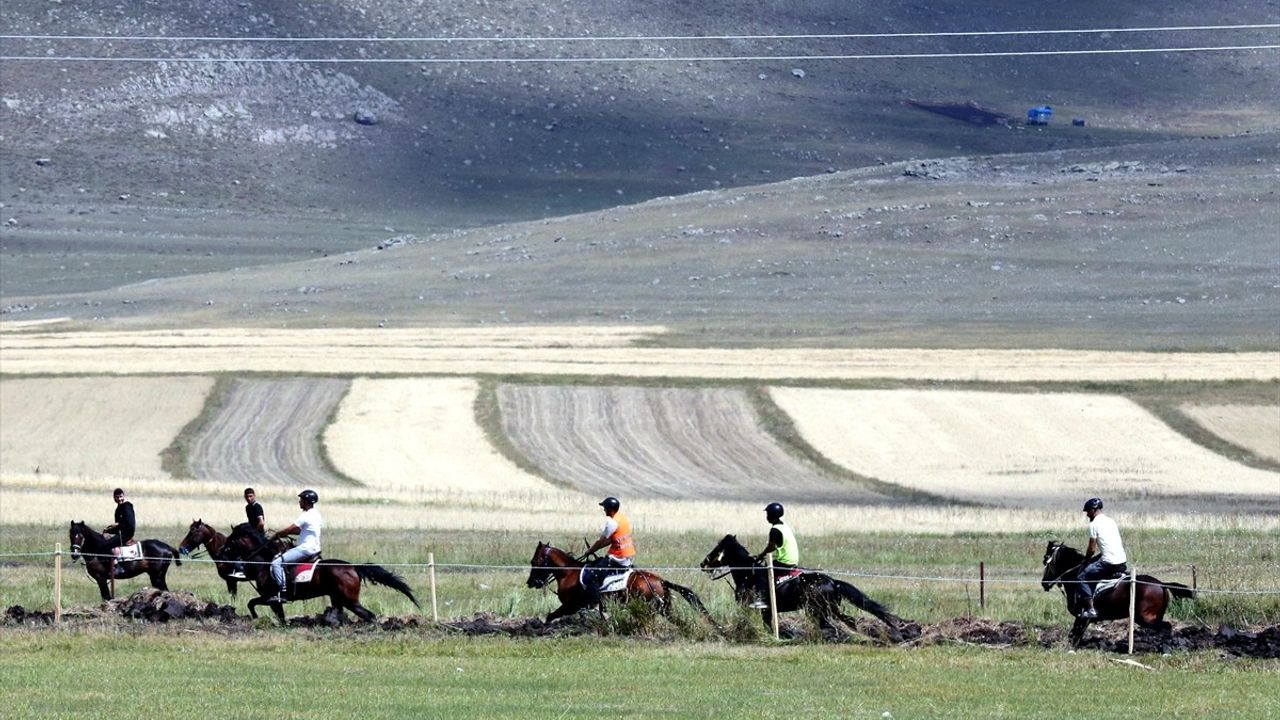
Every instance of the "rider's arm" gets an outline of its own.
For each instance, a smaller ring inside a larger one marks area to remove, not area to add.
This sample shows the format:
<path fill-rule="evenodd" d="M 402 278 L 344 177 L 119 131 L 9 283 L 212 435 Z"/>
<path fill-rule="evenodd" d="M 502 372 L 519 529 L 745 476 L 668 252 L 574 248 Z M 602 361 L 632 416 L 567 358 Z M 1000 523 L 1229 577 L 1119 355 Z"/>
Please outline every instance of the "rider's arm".
<path fill-rule="evenodd" d="M 1091 537 L 1088 541 L 1088 543 L 1085 555 L 1086 559 L 1093 556 L 1098 550 L 1096 538 Z"/>
<path fill-rule="evenodd" d="M 610 538 L 606 537 L 601 537 L 594 542 L 587 550 L 586 554 L 589 555 L 611 544 Z"/>
<path fill-rule="evenodd" d="M 768 542 L 765 548 L 755 557 L 758 562 L 763 562 L 764 558 L 774 552 L 782 542 L 781 532 L 775 528 L 771 528 L 768 538 Z"/>
<path fill-rule="evenodd" d="M 274 533 L 271 539 L 275 539 L 287 535 L 292 535 L 300 533 L 300 529 L 298 525 L 292 524 L 287 527 Z"/>

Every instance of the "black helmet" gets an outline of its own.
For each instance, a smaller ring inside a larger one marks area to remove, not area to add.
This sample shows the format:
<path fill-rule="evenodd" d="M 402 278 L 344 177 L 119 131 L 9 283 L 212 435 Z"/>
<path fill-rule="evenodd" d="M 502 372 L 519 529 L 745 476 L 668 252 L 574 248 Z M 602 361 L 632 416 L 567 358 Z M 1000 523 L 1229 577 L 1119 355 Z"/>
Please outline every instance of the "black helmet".
<path fill-rule="evenodd" d="M 773 502 L 766 506 L 765 511 L 767 516 L 772 517 L 782 517 L 784 513 L 784 508 L 781 503 Z"/>
<path fill-rule="evenodd" d="M 1103 508 L 1103 501 L 1099 498 L 1095 497 L 1087 500 L 1083 507 L 1083 511 L 1100 510 Z"/>
<path fill-rule="evenodd" d="M 297 496 L 301 499 L 313 504 L 318 503 L 318 494 L 313 489 L 305 489 Z"/>
<path fill-rule="evenodd" d="M 608 512 L 617 511 L 620 507 L 620 501 L 615 497 L 610 496 L 606 498 L 598 504 Z"/>

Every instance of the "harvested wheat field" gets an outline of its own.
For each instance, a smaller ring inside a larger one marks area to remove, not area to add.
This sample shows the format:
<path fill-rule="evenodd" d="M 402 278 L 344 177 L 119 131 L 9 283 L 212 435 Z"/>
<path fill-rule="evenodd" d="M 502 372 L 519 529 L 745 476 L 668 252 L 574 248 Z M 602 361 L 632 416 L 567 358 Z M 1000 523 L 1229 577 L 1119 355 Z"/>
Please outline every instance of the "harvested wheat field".
<path fill-rule="evenodd" d="M 20 472 L 39 474 L 95 475 L 111 479 L 169 477 L 162 467 L 161 454 L 185 425 L 198 416 L 214 381 L 204 376 L 114 378 L 110 377 L 7 379 L 0 383 L 0 477 Z"/>
<path fill-rule="evenodd" d="M 551 490 L 550 484 L 524 471 L 496 451 L 476 421 L 474 409 L 479 384 L 470 378 L 425 378 L 381 379 L 357 378 L 343 402 L 334 423 L 325 431 L 324 442 L 336 470 L 369 488 L 446 491 L 462 493 L 502 493 Z"/>
<path fill-rule="evenodd" d="M 1199 510 L 1280 510 L 1280 473 L 1258 470 L 1229 461 L 1187 440 L 1136 404 L 1124 398 L 1081 394 L 1008 394 L 966 391 L 876 390 L 842 390 L 774 388 L 770 392 L 779 406 L 792 416 L 801 435 L 821 453 L 855 472 L 907 487 L 963 501 L 1027 507 L 1066 507 L 1090 496 L 1103 496 L 1120 508 L 1130 501 L 1149 509 L 1193 503 Z"/>
<path fill-rule="evenodd" d="M 885 498 L 848 480 L 833 477 L 791 456 L 770 436 L 763 432 L 753 407 L 741 389 L 536 386 L 505 384 L 497 391 L 505 430 L 512 443 L 551 477 L 581 491 L 631 497 L 731 500 L 836 501 L 861 504 L 885 502 Z"/>
<path fill-rule="evenodd" d="M 329 486 L 345 482 L 321 458 L 319 437 L 348 386 L 348 381 L 337 379 L 287 379 L 279 380 L 237 379 L 232 382 L 215 414 L 191 441 L 188 459 L 189 472 L 196 478 L 242 485 Z"/>
<path fill-rule="evenodd" d="M 52 334 L 33 331 L 0 333 L 0 347 L 6 375 L 45 374 L 155 374 L 241 372 L 333 375 L 408 374 L 498 374 L 697 378 L 812 379 L 884 378 L 971 381 L 1271 380 L 1280 378 L 1280 352 L 1199 353 L 1015 350 L 830 349 L 724 349 L 635 347 L 642 334 L 607 327 L 543 328 L 531 334 L 518 327 L 505 332 L 425 329 L 388 333 L 382 330 L 185 330 L 165 332 L 72 332 Z"/>
<path fill-rule="evenodd" d="M 1260 457 L 1280 463 L 1280 407 L 1268 405 L 1215 405 L 1211 406 L 1185 405 L 1180 410 L 1215 435 Z"/>

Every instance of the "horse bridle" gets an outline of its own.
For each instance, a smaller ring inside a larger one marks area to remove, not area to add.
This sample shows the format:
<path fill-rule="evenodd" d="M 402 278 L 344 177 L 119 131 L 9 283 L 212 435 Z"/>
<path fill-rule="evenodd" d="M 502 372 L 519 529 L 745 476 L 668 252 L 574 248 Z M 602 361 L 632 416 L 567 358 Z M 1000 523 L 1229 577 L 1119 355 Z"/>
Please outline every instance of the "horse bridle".
<path fill-rule="evenodd" d="M 706 558 L 704 558 L 702 570 L 707 573 L 712 581 L 716 581 L 732 575 L 733 568 L 723 564 L 709 565 L 710 553 Z M 724 556 L 723 550 L 721 550 L 717 561 L 722 563 Z"/>
<path fill-rule="evenodd" d="M 532 567 L 541 572 L 540 577 L 532 578 L 530 587 L 533 589 L 541 589 L 547 586 L 554 576 L 554 571 L 549 565 L 545 564 L 549 558 L 552 547 L 545 544 L 539 558 L 543 564 L 535 564 L 531 563 Z"/>

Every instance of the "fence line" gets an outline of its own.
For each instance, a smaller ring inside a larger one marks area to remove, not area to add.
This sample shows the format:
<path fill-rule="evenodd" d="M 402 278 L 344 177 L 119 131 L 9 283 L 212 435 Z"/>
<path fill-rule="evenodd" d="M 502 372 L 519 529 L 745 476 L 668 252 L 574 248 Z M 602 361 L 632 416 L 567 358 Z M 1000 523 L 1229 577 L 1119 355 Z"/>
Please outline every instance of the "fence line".
<path fill-rule="evenodd" d="M 993 577 L 985 573 L 985 564 L 980 562 L 975 576 L 935 576 L 873 573 L 838 569 L 812 569 L 834 577 L 949 583 L 975 583 L 995 585 L 1037 585 L 1045 581 L 1040 577 Z M 415 568 L 425 570 L 433 576 L 437 570 L 457 569 L 468 570 L 503 570 L 524 571 L 531 567 L 526 564 L 513 565 L 505 564 L 458 563 L 436 562 L 434 553 L 430 553 L 428 562 L 408 563 L 362 563 L 350 562 L 351 566 L 378 566 L 386 568 Z M 1196 593 L 1230 595 L 1280 595 L 1280 588 L 1268 589 L 1234 590 L 1196 587 Z M 0 558 L 14 558 L 23 557 L 38 558 L 65 555 L 66 551 L 57 550 L 50 552 L 0 553 Z M 645 566 L 644 569 L 662 572 L 704 572 L 700 566 Z M 209 563 L 226 562 L 207 557 L 196 557 L 189 555 L 178 559 L 194 563 Z M 112 558 L 113 554 L 78 552 L 80 558 Z M 271 561 L 244 560 L 239 562 L 245 565 L 270 565 Z M 760 569 L 759 566 L 745 567 L 725 567 L 716 568 L 725 571 Z M 164 560 L 164 557 L 136 556 L 126 560 Z M 1052 581 L 1065 585 L 1097 581 L 1065 580 Z M 1138 584 L 1169 587 L 1172 583 L 1153 583 L 1145 581 L 1134 581 Z"/>

